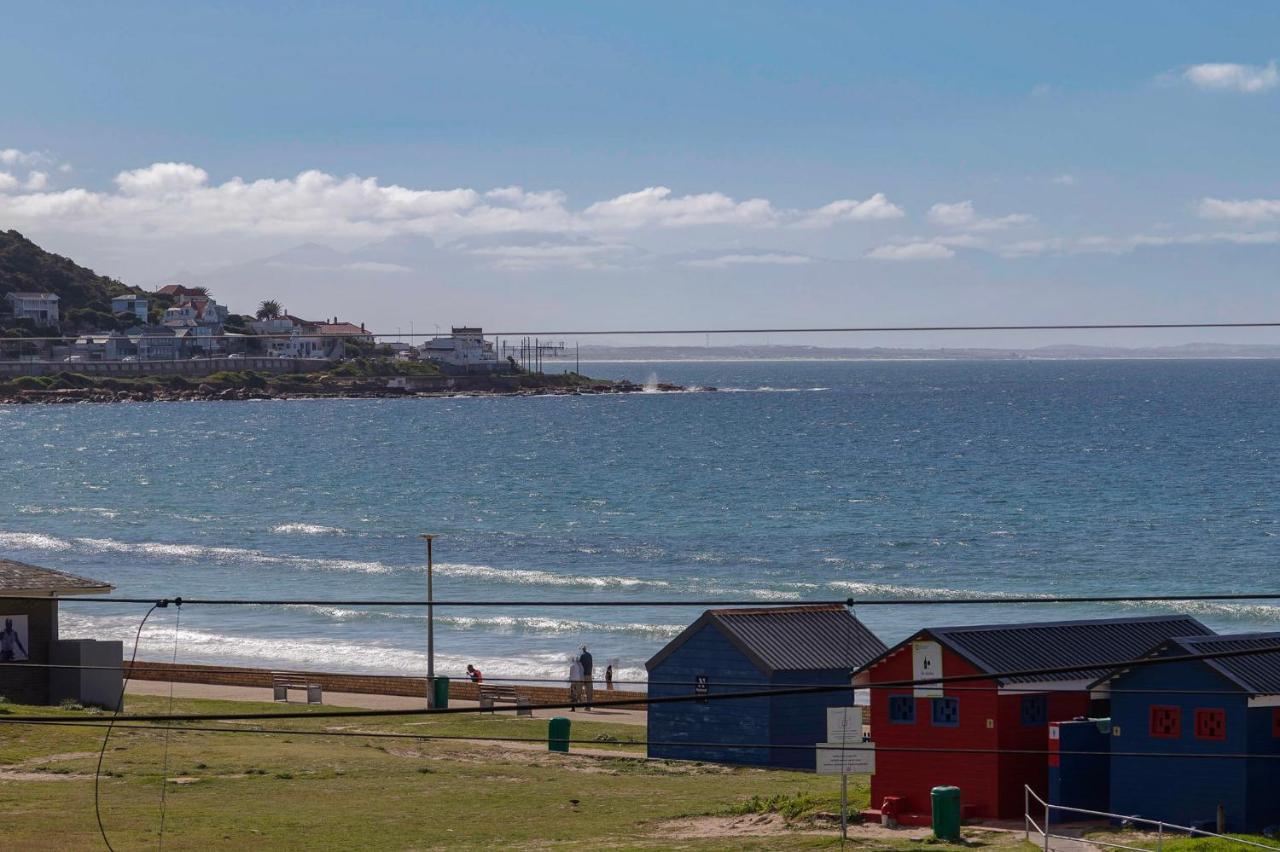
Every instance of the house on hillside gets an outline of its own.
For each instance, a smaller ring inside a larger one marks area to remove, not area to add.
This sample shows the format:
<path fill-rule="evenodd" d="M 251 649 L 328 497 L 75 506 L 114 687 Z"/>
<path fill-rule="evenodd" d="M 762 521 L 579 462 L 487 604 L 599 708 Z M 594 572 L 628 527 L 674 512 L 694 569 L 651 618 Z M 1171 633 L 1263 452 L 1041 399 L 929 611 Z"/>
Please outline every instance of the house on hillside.
<path fill-rule="evenodd" d="M 133 344 L 137 358 L 141 361 L 174 360 L 179 357 L 178 340 L 174 329 L 166 326 L 141 325 L 132 327 L 125 333 Z"/>
<path fill-rule="evenodd" d="M 65 699 L 111 708 L 117 707 L 122 695 L 122 645 L 121 641 L 75 640 L 63 639 L 60 634 L 57 597 L 64 595 L 106 594 L 113 589 L 109 584 L 63 572 L 0 558 L 0 595 L 16 596 L 25 599 L 0 599 L 0 662 L 0 694 L 11 701 L 30 704 L 56 704 Z"/>
<path fill-rule="evenodd" d="M 149 302 L 148 297 L 131 295 L 113 297 L 111 302 L 112 312 L 116 314 L 121 314 L 125 313 L 134 315 L 140 322 L 147 322 Z"/>
<path fill-rule="evenodd" d="M 56 327 L 60 324 L 59 298 L 55 293 L 15 292 L 6 294 L 5 299 L 9 306 L 11 312 L 16 319 L 27 319 L 40 326 Z"/>
<path fill-rule="evenodd" d="M 934 786 L 951 785 L 961 788 L 963 815 L 978 818 L 1014 818 L 1024 814 L 1024 784 L 1047 796 L 1048 772 L 1045 752 L 1050 722 L 1107 713 L 1105 700 L 1095 702 L 1089 686 L 1108 671 L 1098 668 L 1043 675 L 1011 676 L 1002 673 L 1108 663 L 1136 658 L 1160 642 L 1174 636 L 1212 635 L 1212 631 L 1187 615 L 925 628 L 880 655 L 859 669 L 871 693 L 871 734 L 879 754 L 871 783 L 871 810 L 865 815 L 878 819 L 886 802 L 901 824 L 930 824 L 930 791 Z M 895 687 L 891 684 L 956 676 L 978 676 L 962 683 Z"/>
<path fill-rule="evenodd" d="M 844 606 L 835 604 L 708 610 L 647 662 L 649 697 L 703 695 L 821 685 L 843 688 L 811 693 L 655 704 L 648 707 L 649 757 L 814 770 L 814 744 L 826 741 L 827 709 L 852 705 L 851 672 L 881 654 L 886 646 Z"/>
<path fill-rule="evenodd" d="M 1093 687 L 1109 694 L 1111 712 L 1110 811 L 1197 827 L 1216 826 L 1218 806 L 1223 808 L 1226 829 L 1231 832 L 1261 832 L 1265 827 L 1280 825 L 1280 649 L 1272 652 L 1120 669 L 1098 680 Z M 1242 650 L 1280 648 L 1280 632 L 1181 636 L 1164 640 L 1143 656 L 1162 657 Z M 1186 755 L 1182 760 L 1168 755 Z"/>
<path fill-rule="evenodd" d="M 367 332 L 363 324 L 358 326 L 348 322 L 339 322 L 335 317 L 332 322 L 322 322 L 315 325 L 315 331 L 321 335 L 331 337 L 349 338 L 361 343 L 371 344 L 375 342 L 374 334 Z"/>

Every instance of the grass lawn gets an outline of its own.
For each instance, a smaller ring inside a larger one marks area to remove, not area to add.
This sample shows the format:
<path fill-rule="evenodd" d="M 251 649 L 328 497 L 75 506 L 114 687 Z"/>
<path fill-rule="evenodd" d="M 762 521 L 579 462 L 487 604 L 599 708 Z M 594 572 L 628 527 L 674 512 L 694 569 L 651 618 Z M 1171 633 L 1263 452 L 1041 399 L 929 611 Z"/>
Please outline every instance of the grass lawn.
<path fill-rule="evenodd" d="M 1242 852 L 1250 847 L 1210 837 L 1179 837 L 1166 834 L 1160 845 L 1162 852 Z M 1085 839 L 1095 839 L 1153 850 L 1158 847 L 1155 833 L 1126 831 L 1089 832 Z M 1280 849 L 1280 840 L 1272 839 L 1260 835 L 1238 834 L 1229 834 L 1229 836 Z"/>
<path fill-rule="evenodd" d="M 546 736 L 546 723 L 501 715 L 424 718 L 283 720 L 269 725 L 300 733 L 269 735 L 173 731 L 164 770 L 164 731 L 116 728 L 107 751 L 102 786 L 103 815 L 113 844 L 122 851 L 157 844 L 161 780 L 168 777 L 164 844 L 169 848 L 382 849 L 463 847 L 668 848 L 800 848 L 838 845 L 838 830 L 813 815 L 838 809 L 838 777 L 696 764 L 624 759 L 642 748 L 624 743 L 643 734 L 634 726 L 574 721 L 573 737 L 619 753 L 619 759 L 553 755 L 537 744 L 515 746 L 468 741 L 379 739 L 362 734 L 386 732 L 464 736 Z M 0 725 L 0 831 L 5 849 L 100 849 L 93 809 L 93 773 L 104 728 Z M 759 823 L 762 836 L 682 834 L 673 821 Z M 175 702 L 175 712 L 278 711 L 278 705 L 189 699 Z M 168 698 L 130 695 L 129 712 L 166 712 Z M 4 704 L 0 713 L 67 716 L 67 711 Z M 850 784 L 852 807 L 866 806 L 867 778 L 853 777 Z M 360 733 L 356 737 L 306 736 L 301 731 Z M 906 848 L 890 840 L 862 848 Z"/>

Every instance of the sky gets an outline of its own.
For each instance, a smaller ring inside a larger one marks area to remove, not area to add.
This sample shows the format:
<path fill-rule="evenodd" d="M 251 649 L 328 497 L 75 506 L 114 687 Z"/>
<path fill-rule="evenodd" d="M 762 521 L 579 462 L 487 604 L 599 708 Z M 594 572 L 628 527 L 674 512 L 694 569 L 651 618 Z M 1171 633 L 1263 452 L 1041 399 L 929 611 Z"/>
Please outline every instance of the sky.
<path fill-rule="evenodd" d="M 0 224 L 101 272 L 149 289 L 173 281 L 205 285 L 238 312 L 272 297 L 300 316 L 339 316 L 390 333 L 472 323 L 506 331 L 587 329 L 1280 319 L 1280 5 L 1272 3 L 971 3 L 238 3 L 20 4 L 5 8 L 0 57 Z M 849 345 L 1033 345 L 1070 342 L 1141 344 L 1204 340 L 1279 342 L 1275 331 L 773 337 L 770 341 Z"/>

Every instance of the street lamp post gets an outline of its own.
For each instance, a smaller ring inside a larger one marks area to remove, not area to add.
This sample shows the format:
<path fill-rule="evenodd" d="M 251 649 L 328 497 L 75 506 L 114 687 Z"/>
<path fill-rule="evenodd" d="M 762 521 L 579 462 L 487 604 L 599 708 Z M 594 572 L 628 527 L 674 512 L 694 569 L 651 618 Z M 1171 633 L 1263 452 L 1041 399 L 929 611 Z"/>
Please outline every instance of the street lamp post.
<path fill-rule="evenodd" d="M 429 709 L 436 707 L 434 663 L 434 618 L 433 595 L 433 543 L 434 535 L 424 534 L 419 537 L 426 541 L 427 565 L 427 704 Z"/>

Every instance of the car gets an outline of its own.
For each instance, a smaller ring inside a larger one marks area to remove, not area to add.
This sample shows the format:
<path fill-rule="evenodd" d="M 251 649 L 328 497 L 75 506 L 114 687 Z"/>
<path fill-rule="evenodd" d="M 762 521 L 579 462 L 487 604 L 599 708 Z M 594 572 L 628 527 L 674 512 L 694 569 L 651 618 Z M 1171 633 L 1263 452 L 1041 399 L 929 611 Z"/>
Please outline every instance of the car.
<path fill-rule="evenodd" d="M 64 358 L 64 363 L 77 362 L 81 362 L 85 360 L 82 355 L 71 355 Z"/>
<path fill-rule="evenodd" d="M 134 355 L 127 355 L 120 359 L 124 362 L 135 362 L 139 359 Z"/>
<path fill-rule="evenodd" d="M 227 356 L 227 358 L 232 359 L 241 359 L 245 356 L 240 353 L 232 353 Z"/>

